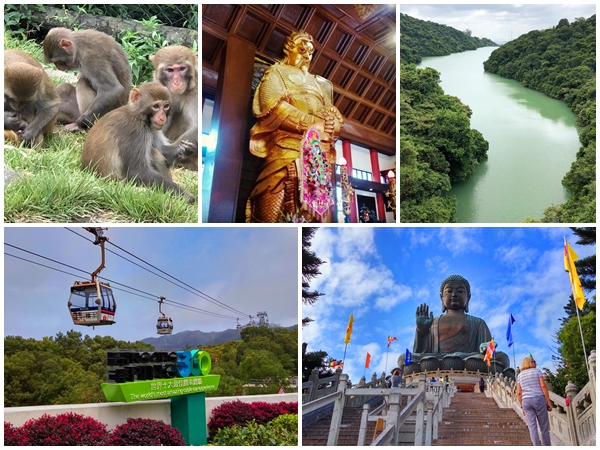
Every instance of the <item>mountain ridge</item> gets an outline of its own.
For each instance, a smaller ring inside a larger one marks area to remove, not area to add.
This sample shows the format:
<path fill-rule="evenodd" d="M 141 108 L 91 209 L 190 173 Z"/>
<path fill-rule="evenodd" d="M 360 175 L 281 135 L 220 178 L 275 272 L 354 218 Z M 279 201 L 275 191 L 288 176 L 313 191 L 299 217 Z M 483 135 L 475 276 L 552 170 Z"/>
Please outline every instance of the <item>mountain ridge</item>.
<path fill-rule="evenodd" d="M 180 350 L 187 347 L 196 348 L 203 346 L 221 344 L 230 341 L 242 340 L 240 330 L 234 329 L 227 329 L 222 331 L 215 331 L 205 332 L 198 330 L 187 330 L 167 335 L 163 335 L 159 337 L 147 337 L 139 341 L 155 346 L 155 350 Z M 270 328 L 284 328 L 290 330 L 299 326 L 297 325 L 282 327 L 271 325 Z"/>

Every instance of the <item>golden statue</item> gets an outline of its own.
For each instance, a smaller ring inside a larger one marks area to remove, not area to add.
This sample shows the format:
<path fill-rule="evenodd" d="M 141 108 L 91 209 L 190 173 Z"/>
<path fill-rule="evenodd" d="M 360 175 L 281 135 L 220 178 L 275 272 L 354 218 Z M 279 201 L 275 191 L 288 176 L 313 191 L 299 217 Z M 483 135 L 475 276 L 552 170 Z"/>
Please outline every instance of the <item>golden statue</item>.
<path fill-rule="evenodd" d="M 253 109 L 257 122 L 250 131 L 250 152 L 265 160 L 247 204 L 246 222 L 278 222 L 289 221 L 332 222 L 333 192 L 335 184 L 335 165 L 336 157 L 334 144 L 343 125 L 343 118 L 333 103 L 333 87 L 331 82 L 308 72 L 314 49 L 312 37 L 301 30 L 291 34 L 286 40 L 283 59 L 266 70 L 254 96 Z"/>

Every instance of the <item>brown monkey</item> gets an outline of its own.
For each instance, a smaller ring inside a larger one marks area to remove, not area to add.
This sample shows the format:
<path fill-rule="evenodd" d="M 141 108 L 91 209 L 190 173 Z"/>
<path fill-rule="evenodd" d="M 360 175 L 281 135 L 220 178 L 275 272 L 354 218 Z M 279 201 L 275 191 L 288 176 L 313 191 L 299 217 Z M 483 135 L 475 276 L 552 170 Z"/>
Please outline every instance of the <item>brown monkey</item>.
<path fill-rule="evenodd" d="M 74 123 L 81 115 L 77 102 L 76 91 L 76 87 L 68 83 L 63 83 L 56 87 L 56 90 L 61 99 L 61 103 L 58 116 L 57 117 L 57 123 L 66 124 Z"/>
<path fill-rule="evenodd" d="M 184 46 L 169 46 L 161 49 L 154 55 L 150 59 L 155 69 L 154 74 L 154 80 L 167 87 L 171 93 L 172 101 L 171 114 L 163 130 L 166 137 L 173 141 L 180 139 L 192 142 L 195 146 L 195 152 L 187 158 L 178 163 L 182 166 L 192 170 L 198 170 L 198 80 L 197 57 L 194 51 Z"/>
<path fill-rule="evenodd" d="M 48 33 L 43 44 L 44 55 L 46 60 L 55 64 L 57 68 L 62 71 L 76 69 L 78 73 L 78 80 L 76 90 L 76 101 L 80 115 L 75 122 L 64 127 L 69 131 L 79 131 L 91 127 L 94 121 L 108 112 L 127 103 L 129 90 L 131 89 L 131 70 L 125 53 L 119 44 L 110 36 L 104 33 L 93 30 L 72 31 L 64 28 L 53 28 Z M 63 104 L 73 104 L 73 91 L 65 92 L 69 97 L 63 98 Z"/>
<path fill-rule="evenodd" d="M 55 89 L 54 84 L 44 70 L 41 64 L 28 54 L 20 50 L 4 50 L 4 89 L 5 107 L 4 118 L 5 138 L 16 144 L 21 142 L 30 147 L 36 146 L 42 141 L 44 136 L 52 132 L 60 103 L 60 99 Z"/>
<path fill-rule="evenodd" d="M 130 96 L 130 103 L 110 112 L 96 122 L 89 132 L 84 144 L 82 159 L 83 168 L 90 168 L 100 175 L 120 180 L 131 180 L 140 185 L 157 185 L 162 187 L 164 191 L 170 190 L 177 194 L 187 197 L 190 203 L 195 202 L 195 197 L 172 181 L 169 169 L 179 158 L 187 156 L 192 150 L 192 145 L 185 140 L 175 145 L 170 145 L 161 130 L 167 121 L 171 100 L 169 91 L 159 83 L 151 82 L 132 89 Z"/>

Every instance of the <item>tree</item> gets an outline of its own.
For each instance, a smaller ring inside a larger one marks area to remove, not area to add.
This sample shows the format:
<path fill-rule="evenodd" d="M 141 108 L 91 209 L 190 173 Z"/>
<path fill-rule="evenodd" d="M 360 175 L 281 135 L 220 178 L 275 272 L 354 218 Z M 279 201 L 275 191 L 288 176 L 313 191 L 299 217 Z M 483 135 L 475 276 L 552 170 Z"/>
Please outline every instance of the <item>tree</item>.
<path fill-rule="evenodd" d="M 314 252 L 310 250 L 311 245 L 311 241 L 315 234 L 318 228 L 314 227 L 302 227 L 302 300 L 304 304 L 312 305 L 317 301 L 320 296 L 325 295 L 315 290 L 310 291 L 310 281 L 320 274 L 319 267 L 324 263 Z M 302 320 L 302 325 L 305 326 L 313 320 L 305 316 Z"/>
<path fill-rule="evenodd" d="M 326 361 L 328 356 L 327 352 L 321 350 L 314 352 L 308 352 L 303 355 L 302 362 L 302 380 L 303 382 L 307 381 L 313 369 L 318 368 L 320 377 L 331 375 L 331 371 L 328 369 Z"/>
<path fill-rule="evenodd" d="M 471 37 L 472 36 L 472 32 L 471 30 L 467 28 L 464 32 L 467 36 Z"/>
<path fill-rule="evenodd" d="M 575 262 L 578 272 L 585 272 L 586 283 L 584 286 L 584 278 L 580 275 L 584 288 L 588 293 L 586 302 L 583 308 L 579 313 L 581 324 L 581 333 L 575 304 L 572 294 L 564 309 L 567 314 L 567 318 L 561 318 L 561 327 L 557 334 L 556 339 L 558 343 L 557 353 L 551 357 L 557 364 L 556 374 L 552 374 L 549 370 L 545 370 L 555 391 L 560 394 L 564 393 L 564 388 L 570 379 L 580 390 L 589 380 L 586 368 L 586 364 L 581 337 L 582 331 L 587 355 L 596 348 L 596 323 L 595 296 L 590 296 L 589 292 L 595 290 L 595 255 L 585 258 L 581 258 Z M 596 235 L 594 227 L 572 227 L 574 234 L 580 238 L 576 243 L 580 245 L 595 245 Z"/>

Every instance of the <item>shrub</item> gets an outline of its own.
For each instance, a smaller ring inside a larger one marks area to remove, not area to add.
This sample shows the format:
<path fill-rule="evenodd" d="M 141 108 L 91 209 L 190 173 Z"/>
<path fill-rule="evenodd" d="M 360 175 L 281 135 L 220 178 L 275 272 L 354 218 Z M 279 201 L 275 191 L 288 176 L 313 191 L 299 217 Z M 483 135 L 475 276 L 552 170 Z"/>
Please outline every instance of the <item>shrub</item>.
<path fill-rule="evenodd" d="M 258 424 L 253 420 L 244 427 L 237 424 L 229 428 L 223 428 L 218 431 L 213 440 L 213 445 L 224 446 L 298 446 L 298 440 L 297 433 L 275 425 L 271 422 L 266 425 Z"/>
<path fill-rule="evenodd" d="M 186 445 L 180 432 L 175 428 L 159 420 L 136 418 L 128 418 L 126 424 L 118 425 L 113 431 L 108 440 L 107 444 L 115 446 L 131 446 L 135 445 L 152 446 L 162 446 L 160 445 L 179 446 Z"/>
<path fill-rule="evenodd" d="M 73 413 L 64 413 L 56 416 L 51 416 L 45 413 L 41 418 L 28 420 L 21 428 L 24 438 L 22 445 L 55 445 L 59 446 L 70 445 L 105 445 L 105 441 L 108 436 L 106 425 L 92 418 Z"/>
<path fill-rule="evenodd" d="M 231 427 L 236 424 L 243 426 L 255 419 L 256 424 L 266 424 L 281 415 L 288 414 L 297 414 L 297 402 L 286 402 L 272 403 L 260 402 L 246 403 L 236 400 L 237 401 L 227 402 L 220 405 L 212 411 L 213 416 L 208 425 L 211 435 L 215 435 L 219 429 Z"/>
<path fill-rule="evenodd" d="M 298 433 L 298 414 L 285 414 L 279 416 L 269 423 L 270 426 L 288 431 L 288 432 L 296 434 Z"/>
<path fill-rule="evenodd" d="M 4 446 L 21 446 L 26 445 L 26 437 L 23 432 L 21 428 L 15 428 L 11 423 L 4 421 Z"/>

